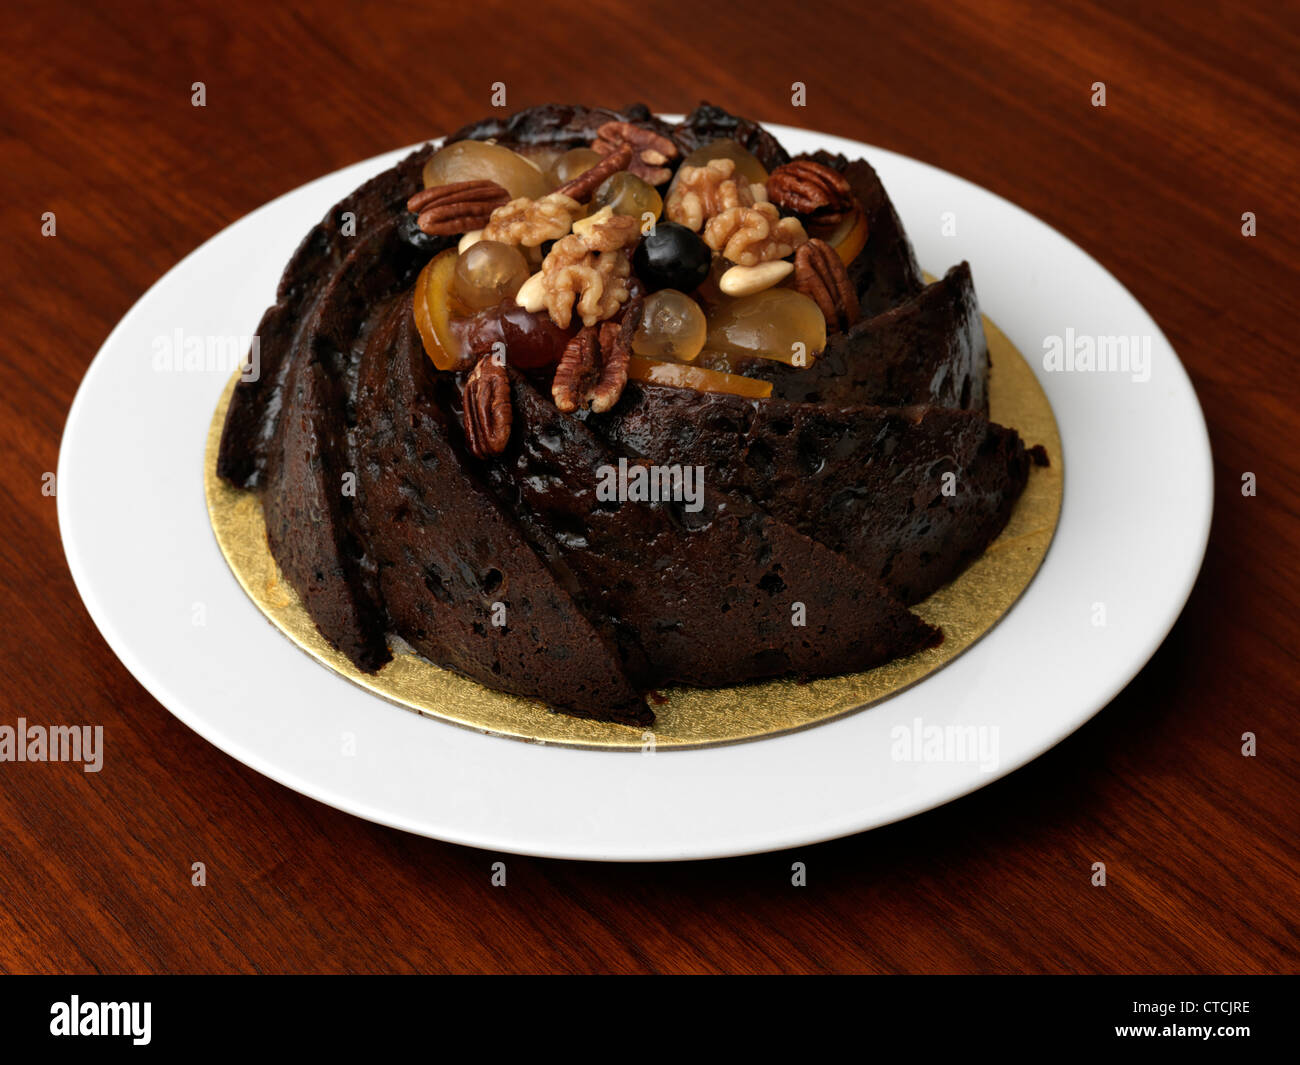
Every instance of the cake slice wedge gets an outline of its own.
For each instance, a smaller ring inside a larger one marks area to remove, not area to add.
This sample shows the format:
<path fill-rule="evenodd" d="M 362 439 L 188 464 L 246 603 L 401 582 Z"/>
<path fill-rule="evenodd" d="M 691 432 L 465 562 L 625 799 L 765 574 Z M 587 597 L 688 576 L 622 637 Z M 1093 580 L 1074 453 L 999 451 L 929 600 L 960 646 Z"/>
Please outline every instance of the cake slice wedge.
<path fill-rule="evenodd" d="M 858 671 L 938 643 L 941 634 L 911 613 L 878 582 L 846 559 L 746 500 L 712 489 L 708 471 L 682 471 L 678 492 L 647 499 L 617 489 L 619 479 L 632 475 L 628 455 L 611 449 L 575 417 L 561 412 L 518 372 L 510 370 L 513 428 L 506 451 L 484 466 L 484 476 L 511 513 L 530 515 L 539 527 L 549 529 L 565 561 L 604 611 L 637 633 L 651 672 L 634 683 L 715 686 L 790 673 L 806 677 Z M 696 493 L 685 481 L 703 476 L 707 480 Z"/>
<path fill-rule="evenodd" d="M 589 620 L 567 587 L 563 569 L 542 560 L 451 441 L 448 419 L 435 400 L 434 373 L 412 321 L 410 294 L 393 301 L 370 337 L 358 373 L 355 430 L 358 465 L 357 509 L 392 629 L 428 660 L 495 688 L 539 699 L 576 715 L 631 724 L 649 724 L 654 716 L 626 677 L 608 624 Z"/>
<path fill-rule="evenodd" d="M 587 417 L 587 424 L 610 445 L 660 464 L 701 465 L 717 490 L 759 501 L 773 515 L 850 559 L 857 567 L 878 578 L 905 603 L 916 603 L 953 578 L 999 534 L 1025 486 L 1032 457 L 1015 431 L 989 422 L 977 412 L 926 407 L 830 406 L 774 400 L 760 402 L 732 395 L 642 384 L 629 387 L 616 411 Z"/>
<path fill-rule="evenodd" d="M 969 264 L 963 262 L 904 302 L 872 317 L 860 319 L 846 333 L 834 334 L 811 367 L 797 368 L 769 360 L 756 361 L 744 372 L 773 382 L 775 398 L 827 404 L 873 404 L 883 406 L 929 405 L 987 413 L 988 349 Z"/>

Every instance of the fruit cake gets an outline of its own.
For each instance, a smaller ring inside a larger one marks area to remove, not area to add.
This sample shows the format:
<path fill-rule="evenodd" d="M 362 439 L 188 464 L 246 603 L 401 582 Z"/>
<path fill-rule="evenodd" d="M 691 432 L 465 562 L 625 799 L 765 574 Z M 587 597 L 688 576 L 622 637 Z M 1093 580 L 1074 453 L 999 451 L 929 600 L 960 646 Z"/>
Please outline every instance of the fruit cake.
<path fill-rule="evenodd" d="M 968 264 L 927 285 L 889 197 L 869 163 L 823 152 L 792 157 L 764 127 L 704 103 L 679 123 L 662 121 L 640 104 L 621 110 L 549 105 L 473 124 L 419 150 L 350 194 L 305 236 L 259 326 L 261 375 L 236 384 L 219 447 L 219 476 L 260 496 L 272 554 L 324 637 L 365 672 L 389 662 L 397 639 L 435 665 L 578 716 L 642 726 L 654 721 L 646 693 L 672 685 L 721 686 L 786 675 L 809 677 L 863 670 L 934 645 L 943 635 L 908 609 L 961 572 L 1000 533 L 1042 452 L 988 419 L 988 352 Z"/>

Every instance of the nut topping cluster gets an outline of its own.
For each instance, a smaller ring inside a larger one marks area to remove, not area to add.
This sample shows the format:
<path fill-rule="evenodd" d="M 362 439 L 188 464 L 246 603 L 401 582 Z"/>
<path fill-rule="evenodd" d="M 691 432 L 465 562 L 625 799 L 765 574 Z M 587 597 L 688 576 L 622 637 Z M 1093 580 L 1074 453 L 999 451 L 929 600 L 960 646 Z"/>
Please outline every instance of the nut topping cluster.
<path fill-rule="evenodd" d="M 640 225 L 634 217 L 615 214 L 608 206 L 583 219 L 581 203 L 561 190 L 537 200 L 516 199 L 494 211 L 480 238 L 533 248 L 554 240 L 538 274 L 534 274 L 515 295 L 516 303 L 530 311 L 546 310 L 559 328 L 569 328 L 575 303 L 586 327 L 613 317 L 628 298 L 627 279 L 632 275 L 628 250 L 640 239 Z M 604 170 L 608 175 L 626 167 L 631 151 L 620 149 L 594 168 L 563 187 L 590 194 L 600 182 L 583 181 L 591 172 Z"/>
<path fill-rule="evenodd" d="M 785 258 L 808 238 L 798 218 L 781 216 L 778 207 L 757 197 L 754 188 L 735 173 L 735 161 L 726 158 L 710 160 L 704 167 L 683 167 L 665 205 L 665 213 L 669 219 L 701 233 L 706 244 L 732 262 L 744 266 Z"/>
<path fill-rule="evenodd" d="M 630 259 L 624 250 L 593 251 L 581 236 L 570 234 L 556 242 L 543 263 L 541 274 L 541 301 L 553 321 L 562 328 L 568 328 L 575 308 L 585 325 L 590 326 L 612 317 L 629 298 Z"/>
<path fill-rule="evenodd" d="M 704 167 L 684 166 L 679 173 L 676 185 L 671 191 L 665 203 L 665 213 L 669 220 L 679 223 L 696 232 L 700 231 L 707 220 L 730 208 L 750 206 L 756 201 L 750 185 L 735 176 L 735 161 L 730 159 L 710 160 Z"/>
<path fill-rule="evenodd" d="M 424 177 L 431 186 L 411 196 L 407 204 L 423 233 L 462 240 L 426 265 L 412 302 L 425 350 L 438 368 L 464 370 L 485 337 L 505 339 L 513 366 L 526 373 L 554 366 L 551 393 L 558 411 L 607 411 L 617 403 L 629 378 L 747 395 L 769 395 L 746 386 L 745 366 L 750 359 L 783 359 L 786 350 L 822 351 L 829 333 L 847 332 L 859 316 L 858 292 L 845 266 L 867 243 L 866 216 L 843 174 L 816 159 L 798 159 L 770 170 L 737 139 L 700 144 L 680 166 L 681 149 L 651 123 L 612 121 L 599 125 L 592 143 L 556 153 L 544 172 L 532 158 L 491 142 L 452 142 L 426 161 Z M 464 381 L 464 427 L 469 450 L 480 459 L 503 453 L 511 434 L 511 372 L 496 355 L 479 359 Z M 747 322 L 764 322 L 761 340 Z"/>
<path fill-rule="evenodd" d="M 706 244 L 732 262 L 744 266 L 752 266 L 766 261 L 786 258 L 808 239 L 801 222 L 797 218 L 781 216 L 776 206 L 770 203 L 757 203 L 751 206 L 729 208 L 705 223 L 703 238 Z"/>

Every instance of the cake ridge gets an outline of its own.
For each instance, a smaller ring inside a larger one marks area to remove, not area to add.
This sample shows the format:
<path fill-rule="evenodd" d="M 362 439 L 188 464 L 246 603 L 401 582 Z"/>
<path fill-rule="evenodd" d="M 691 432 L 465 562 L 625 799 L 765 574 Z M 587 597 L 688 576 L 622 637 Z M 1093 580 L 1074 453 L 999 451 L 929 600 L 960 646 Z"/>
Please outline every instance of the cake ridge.
<path fill-rule="evenodd" d="M 428 379 L 431 370 L 413 325 L 409 292 L 392 302 L 366 346 L 358 379 L 358 506 L 366 539 L 376 557 L 381 591 L 391 627 L 428 660 L 484 683 L 583 715 L 593 703 L 624 723 L 647 724 L 652 716 L 624 672 L 610 634 L 591 622 L 519 531 L 514 517 L 497 503 L 452 443 L 451 418 L 438 402 Z"/>
<path fill-rule="evenodd" d="M 500 495 L 569 535 L 560 546 L 593 597 L 603 598 L 608 614 L 628 619 L 642 635 L 653 676 L 633 679 L 715 686 L 792 672 L 804 675 L 856 671 L 933 644 L 939 635 L 852 563 L 750 503 L 706 487 L 703 509 L 693 515 L 671 502 L 603 505 L 597 496 L 595 471 L 620 457 L 578 419 L 554 409 L 520 373 L 511 370 L 511 393 L 520 428 L 501 460 L 487 466 L 488 481 Z M 790 640 L 793 604 L 803 605 L 806 625 Z M 628 582 L 642 556 L 653 563 L 645 580 Z M 836 579 L 828 583 L 814 576 L 832 571 Z"/>

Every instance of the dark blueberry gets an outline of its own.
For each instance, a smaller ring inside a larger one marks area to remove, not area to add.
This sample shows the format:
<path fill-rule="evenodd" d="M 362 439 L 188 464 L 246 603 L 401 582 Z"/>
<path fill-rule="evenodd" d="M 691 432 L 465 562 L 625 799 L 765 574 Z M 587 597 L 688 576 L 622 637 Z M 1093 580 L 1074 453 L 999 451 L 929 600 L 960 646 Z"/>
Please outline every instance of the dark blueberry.
<path fill-rule="evenodd" d="M 401 237 L 405 242 L 422 251 L 428 252 L 430 256 L 454 244 L 453 238 L 425 234 L 417 225 L 417 214 L 404 211 L 398 224 Z M 349 239 L 343 236 L 343 240 Z"/>
<path fill-rule="evenodd" d="M 712 253 L 701 237 L 683 225 L 666 221 L 659 221 L 651 233 L 642 238 L 634 253 L 632 263 L 634 271 L 651 291 L 670 288 L 689 293 L 702 284 L 709 274 Z"/>

